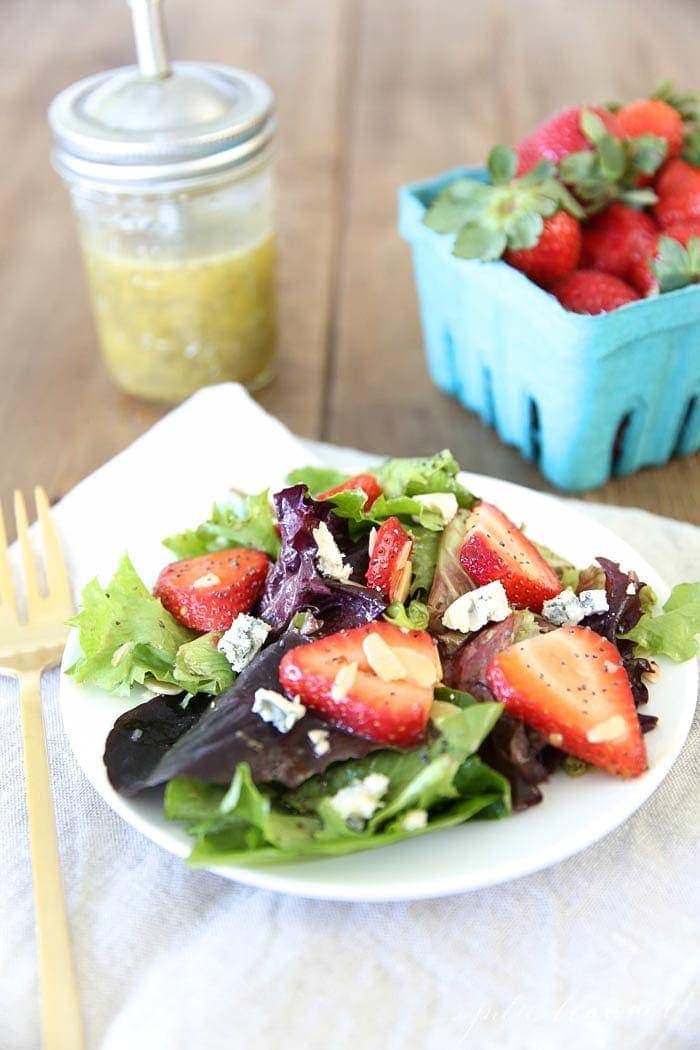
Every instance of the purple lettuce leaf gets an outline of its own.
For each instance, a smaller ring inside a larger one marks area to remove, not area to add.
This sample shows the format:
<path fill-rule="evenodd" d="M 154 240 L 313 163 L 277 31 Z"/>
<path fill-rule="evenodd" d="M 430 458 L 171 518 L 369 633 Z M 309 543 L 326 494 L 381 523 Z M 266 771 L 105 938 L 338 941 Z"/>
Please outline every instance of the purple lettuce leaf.
<path fill-rule="evenodd" d="M 212 783 L 229 784 L 239 762 L 247 762 L 256 783 L 274 781 L 292 788 L 336 761 L 362 757 L 383 745 L 337 729 L 318 716 L 308 712 L 287 734 L 282 734 L 251 711 L 254 695 L 258 688 L 279 689 L 279 664 L 285 653 L 309 640 L 298 632 L 290 631 L 263 651 L 239 676 L 234 684 L 212 702 L 207 698 L 196 698 L 187 705 L 198 704 L 188 725 L 176 735 L 174 730 L 159 749 L 144 734 L 134 740 L 129 727 L 147 723 L 149 711 L 158 709 L 156 702 L 173 700 L 159 697 L 122 716 L 106 740 L 105 761 L 110 782 L 123 795 L 133 795 L 146 788 L 159 785 L 177 777 L 190 777 Z M 320 756 L 316 755 L 307 735 L 313 729 L 324 729 L 328 734 L 329 751 Z M 119 724 L 138 711 L 139 723 Z"/>
<path fill-rule="evenodd" d="M 309 609 L 323 624 L 323 634 L 360 625 L 377 618 L 387 608 L 381 594 L 362 585 L 368 559 L 366 539 L 352 540 L 349 534 L 347 522 L 333 514 L 332 503 L 312 500 L 305 485 L 296 485 L 281 491 L 274 496 L 281 537 L 281 552 L 277 561 L 269 570 L 264 591 L 259 604 L 259 615 L 277 631 L 283 631 L 296 612 Z M 318 549 L 312 531 L 322 522 L 326 523 L 346 561 L 353 568 L 352 583 L 344 584 L 326 579 L 319 573 L 315 561 Z"/>
<path fill-rule="evenodd" d="M 526 726 L 522 720 L 515 717 L 504 711 L 479 750 L 479 755 L 487 764 L 507 778 L 511 785 L 512 806 L 515 811 L 520 811 L 540 802 L 543 797 L 538 785 L 548 779 L 548 775 L 564 759 L 564 754 L 548 745 L 545 737 Z"/>
<path fill-rule="evenodd" d="M 515 643 L 522 614 L 513 612 L 503 621 L 489 625 L 473 636 L 464 641 L 456 651 L 443 655 L 443 675 L 445 683 L 449 686 L 469 693 L 479 700 L 490 701 L 494 699 L 487 685 L 486 676 L 487 667 L 498 653 Z"/>
<path fill-rule="evenodd" d="M 604 557 L 598 557 L 597 560 L 604 574 L 604 584 L 609 608 L 607 612 L 589 617 L 583 623 L 617 645 L 616 635 L 628 632 L 635 626 L 643 614 L 643 610 L 639 594 L 643 586 L 636 573 L 623 571 L 618 564 Z M 628 594 L 628 589 L 633 592 Z"/>
<path fill-rule="evenodd" d="M 385 745 L 337 728 L 321 717 L 309 711 L 286 733 L 281 733 L 252 711 L 253 698 L 230 697 L 224 694 L 199 721 L 164 757 L 149 778 L 149 786 L 182 776 L 212 783 L 229 784 L 240 762 L 248 763 L 255 784 L 274 782 L 293 789 L 315 774 L 322 773 L 332 763 L 352 758 L 361 758 Z M 324 730 L 327 734 L 328 751 L 317 756 L 308 735 L 313 730 Z"/>
<path fill-rule="evenodd" d="M 183 696 L 162 696 L 156 696 L 126 712 L 117 719 L 106 740 L 104 759 L 110 783 L 121 794 L 133 794 L 145 787 L 154 769 L 178 739 L 194 726 L 211 702 L 211 697 L 202 695 L 191 698 L 186 707 L 182 707 Z"/>
<path fill-rule="evenodd" d="M 638 707 L 648 701 L 648 689 L 643 676 L 652 672 L 651 661 L 634 656 L 635 642 L 617 637 L 630 631 L 637 623 L 644 612 L 639 593 L 645 585 L 633 571 L 627 572 L 621 569 L 619 564 L 599 556 L 597 560 L 602 570 L 608 605 L 608 612 L 590 616 L 582 621 L 582 625 L 590 628 L 610 641 L 617 647 L 628 675 L 635 703 Z M 643 731 L 649 731 L 656 723 L 654 716 L 644 716 L 644 722 L 640 716 Z M 585 572 L 581 575 L 585 582 Z"/>

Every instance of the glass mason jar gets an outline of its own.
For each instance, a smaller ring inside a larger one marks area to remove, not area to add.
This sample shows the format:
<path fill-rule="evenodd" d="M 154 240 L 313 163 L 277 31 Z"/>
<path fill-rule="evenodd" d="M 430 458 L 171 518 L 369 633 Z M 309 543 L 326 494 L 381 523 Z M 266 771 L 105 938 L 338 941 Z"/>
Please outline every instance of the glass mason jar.
<path fill-rule="evenodd" d="M 274 116 L 272 93 L 260 79 L 229 67 L 179 62 L 156 75 L 144 75 L 141 48 L 139 69 L 130 67 L 89 77 L 59 94 L 48 112 L 56 144 L 52 162 L 68 184 L 77 221 L 100 345 L 108 370 L 117 385 L 131 395 L 174 404 L 204 385 L 231 380 L 258 389 L 272 377 L 276 334 L 273 148 Z"/>

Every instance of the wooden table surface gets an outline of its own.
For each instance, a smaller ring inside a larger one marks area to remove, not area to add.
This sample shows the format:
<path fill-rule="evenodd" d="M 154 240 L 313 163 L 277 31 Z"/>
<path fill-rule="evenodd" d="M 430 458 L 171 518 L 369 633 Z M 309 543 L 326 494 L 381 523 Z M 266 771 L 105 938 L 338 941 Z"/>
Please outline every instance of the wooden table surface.
<path fill-rule="evenodd" d="M 392 454 L 415 454 L 450 446 L 465 467 L 547 490 L 536 468 L 428 382 L 408 250 L 396 232 L 396 189 L 402 183 L 483 158 L 492 143 L 514 141 L 547 112 L 576 101 L 637 97 L 666 75 L 687 87 L 697 86 L 697 44 L 700 37 L 700 5 L 694 0 L 581 0 L 329 0 L 166 0 L 172 54 L 239 65 L 263 76 L 276 90 L 280 115 L 281 349 L 277 381 L 259 396 L 263 405 L 300 434 Z M 43 483 L 54 499 L 147 429 L 164 410 L 120 395 L 109 383 L 98 356 L 67 193 L 50 167 L 45 108 L 58 89 L 89 73 L 134 61 L 126 0 L 3 0 L 0 15 L 0 134 L 5 156 L 0 191 L 2 278 L 0 285 L 0 417 L 4 447 L 0 462 L 0 494 L 5 500 L 13 487 Z M 699 523 L 700 456 L 693 456 L 613 482 L 585 498 L 644 508 Z"/>

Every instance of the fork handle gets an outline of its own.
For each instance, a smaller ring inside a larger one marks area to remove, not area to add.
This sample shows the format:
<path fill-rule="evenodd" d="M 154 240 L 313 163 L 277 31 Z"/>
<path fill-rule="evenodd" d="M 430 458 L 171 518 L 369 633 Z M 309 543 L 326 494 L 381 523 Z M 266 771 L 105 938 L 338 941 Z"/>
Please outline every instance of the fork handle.
<path fill-rule="evenodd" d="M 32 859 L 42 1012 L 43 1050 L 81 1050 L 84 1044 L 80 1008 L 64 900 L 46 748 L 40 689 L 41 675 L 40 671 L 20 676 L 20 692 L 28 817 Z"/>

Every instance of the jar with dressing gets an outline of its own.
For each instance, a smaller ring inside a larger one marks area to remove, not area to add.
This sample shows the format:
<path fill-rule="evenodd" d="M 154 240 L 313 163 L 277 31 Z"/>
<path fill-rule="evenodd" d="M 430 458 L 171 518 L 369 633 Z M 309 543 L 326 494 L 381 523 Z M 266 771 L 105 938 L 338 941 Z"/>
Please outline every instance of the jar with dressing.
<path fill-rule="evenodd" d="M 233 379 L 254 390 L 264 385 L 273 374 L 276 333 L 274 190 L 272 159 L 275 126 L 273 96 L 266 83 L 251 74 L 221 65 L 166 61 L 159 0 L 130 0 L 140 65 L 101 73 L 81 81 L 57 95 L 48 114 L 55 141 L 53 164 L 68 183 L 77 221 L 99 341 L 108 370 L 120 389 L 147 400 L 176 403 L 204 385 Z"/>

